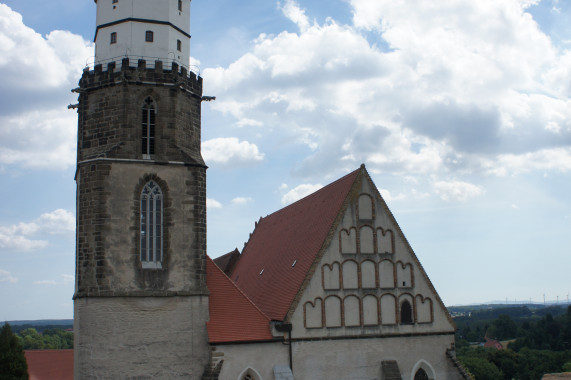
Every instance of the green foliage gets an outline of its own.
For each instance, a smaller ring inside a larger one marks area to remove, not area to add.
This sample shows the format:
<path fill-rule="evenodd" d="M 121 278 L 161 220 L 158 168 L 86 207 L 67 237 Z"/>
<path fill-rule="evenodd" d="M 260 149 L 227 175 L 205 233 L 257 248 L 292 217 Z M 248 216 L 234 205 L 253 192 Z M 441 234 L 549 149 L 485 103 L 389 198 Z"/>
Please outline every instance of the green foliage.
<path fill-rule="evenodd" d="M 12 331 L 9 324 L 6 323 L 0 330 L 0 380 L 28 380 L 27 364 L 23 349 L 18 339 Z"/>
<path fill-rule="evenodd" d="M 483 358 L 474 356 L 470 357 L 465 357 L 459 358 L 461 362 L 470 372 L 474 376 L 475 380 L 503 380 L 504 377 L 501 371 L 492 363 Z"/>
<path fill-rule="evenodd" d="M 68 349 L 73 348 L 73 333 L 56 328 L 48 328 L 41 334 L 34 328 L 27 328 L 19 332 L 19 337 L 23 345 L 24 349 Z"/>
<path fill-rule="evenodd" d="M 566 363 L 565 363 L 562 368 L 563 371 L 566 372 L 571 372 L 571 361 L 570 361 Z"/>

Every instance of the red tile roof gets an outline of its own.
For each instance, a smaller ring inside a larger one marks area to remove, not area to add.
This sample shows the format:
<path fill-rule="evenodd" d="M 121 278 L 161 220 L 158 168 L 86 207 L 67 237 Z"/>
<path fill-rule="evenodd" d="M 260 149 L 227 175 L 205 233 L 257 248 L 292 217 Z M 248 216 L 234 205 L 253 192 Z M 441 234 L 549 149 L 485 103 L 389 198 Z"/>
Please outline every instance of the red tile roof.
<path fill-rule="evenodd" d="M 358 169 L 312 194 L 264 218 L 260 219 L 233 272 L 231 278 L 250 299 L 268 316 L 273 320 L 283 320 L 293 302 L 330 231 L 360 171 Z"/>
<path fill-rule="evenodd" d="M 273 340 L 270 328 L 270 319 L 248 299 L 246 295 L 218 268 L 212 259 L 207 258 L 207 286 L 210 292 L 209 305 L 210 319 L 207 323 L 209 343 L 255 341 Z"/>
<path fill-rule="evenodd" d="M 73 372 L 74 360 L 73 349 L 68 349 L 64 350 L 25 350 L 25 356 L 27 361 L 29 377 L 29 380 L 74 380 Z"/>

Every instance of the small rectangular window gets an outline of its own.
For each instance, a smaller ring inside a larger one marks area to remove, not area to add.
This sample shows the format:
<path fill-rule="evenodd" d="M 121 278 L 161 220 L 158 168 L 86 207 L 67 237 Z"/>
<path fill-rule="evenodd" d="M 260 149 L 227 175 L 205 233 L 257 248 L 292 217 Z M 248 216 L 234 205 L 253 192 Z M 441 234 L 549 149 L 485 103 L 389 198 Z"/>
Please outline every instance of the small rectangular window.
<path fill-rule="evenodd" d="M 182 0 L 178 0 L 178 8 L 179 12 L 182 12 Z"/>
<path fill-rule="evenodd" d="M 177 40 L 177 50 L 180 52 L 182 49 L 182 44 L 181 40 Z"/>
<path fill-rule="evenodd" d="M 114 44 L 117 43 L 117 34 L 116 32 L 112 32 L 110 35 L 110 44 Z"/>
<path fill-rule="evenodd" d="M 118 3 L 118 0 L 112 0 L 113 5 L 114 4 Z"/>
<path fill-rule="evenodd" d="M 146 31 L 145 36 L 145 41 L 148 42 L 153 42 L 154 38 L 154 34 L 153 31 Z"/>

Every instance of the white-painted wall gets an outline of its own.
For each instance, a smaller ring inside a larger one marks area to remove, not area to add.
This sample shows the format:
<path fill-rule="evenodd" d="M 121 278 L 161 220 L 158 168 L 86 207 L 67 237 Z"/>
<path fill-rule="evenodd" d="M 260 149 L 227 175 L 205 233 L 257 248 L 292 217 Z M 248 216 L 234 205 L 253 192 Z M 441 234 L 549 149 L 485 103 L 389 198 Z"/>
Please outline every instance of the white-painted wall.
<path fill-rule="evenodd" d="M 106 26 L 107 24 L 126 19 L 151 20 L 170 23 L 178 28 L 188 35 L 190 31 L 190 0 L 182 0 L 182 11 L 178 11 L 178 0 L 118 0 L 116 4 L 111 0 L 97 0 L 97 22 L 98 29 L 95 41 L 96 45 L 95 62 L 104 64 L 113 61 L 120 64 L 123 57 L 129 57 L 132 65 L 136 65 L 139 58 L 144 57 L 151 66 L 155 60 L 161 60 L 165 62 L 165 67 L 170 67 L 170 62 L 175 61 L 181 65 L 188 66 L 190 53 L 190 38 L 170 25 L 132 21 Z M 145 41 L 145 34 L 147 30 L 154 31 L 154 39 L 153 43 Z M 117 43 L 110 44 L 110 36 L 113 32 L 117 33 Z M 181 51 L 177 51 L 177 40 L 181 41 L 182 46 Z"/>

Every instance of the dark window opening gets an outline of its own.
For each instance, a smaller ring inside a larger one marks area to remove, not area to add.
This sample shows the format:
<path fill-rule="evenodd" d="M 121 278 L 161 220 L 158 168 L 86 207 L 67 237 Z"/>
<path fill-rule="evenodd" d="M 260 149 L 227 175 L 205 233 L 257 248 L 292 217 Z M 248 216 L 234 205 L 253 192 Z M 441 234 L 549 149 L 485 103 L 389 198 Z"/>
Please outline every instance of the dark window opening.
<path fill-rule="evenodd" d="M 178 0 L 178 8 L 179 12 L 182 12 L 182 0 Z"/>
<path fill-rule="evenodd" d="M 414 380 L 429 380 L 427 373 L 423 370 L 425 369 L 420 368 L 416 373 L 414 377 Z"/>
<path fill-rule="evenodd" d="M 401 317 L 400 322 L 403 324 L 408 324 L 413 323 L 412 316 L 412 308 L 410 304 L 406 299 L 401 305 L 401 314 L 400 312 Z"/>
<path fill-rule="evenodd" d="M 142 110 L 142 155 L 153 155 L 155 152 L 155 125 L 156 111 L 154 102 L 152 98 L 147 97 L 144 102 Z"/>
<path fill-rule="evenodd" d="M 145 36 L 145 41 L 148 42 L 153 42 L 154 38 L 154 34 L 153 31 L 146 31 Z"/>
<path fill-rule="evenodd" d="M 180 51 L 182 50 L 182 44 L 181 40 L 177 40 L 177 50 Z"/>
<path fill-rule="evenodd" d="M 117 34 L 116 32 L 112 32 L 110 35 L 110 44 L 114 44 L 117 43 Z"/>

